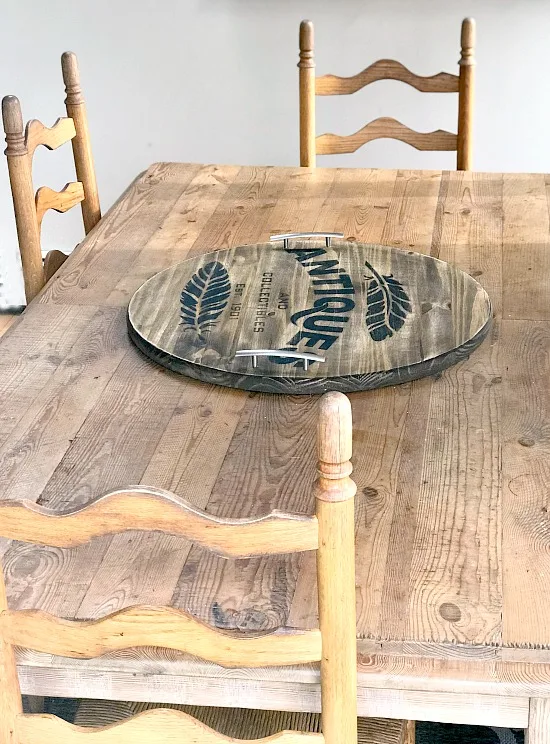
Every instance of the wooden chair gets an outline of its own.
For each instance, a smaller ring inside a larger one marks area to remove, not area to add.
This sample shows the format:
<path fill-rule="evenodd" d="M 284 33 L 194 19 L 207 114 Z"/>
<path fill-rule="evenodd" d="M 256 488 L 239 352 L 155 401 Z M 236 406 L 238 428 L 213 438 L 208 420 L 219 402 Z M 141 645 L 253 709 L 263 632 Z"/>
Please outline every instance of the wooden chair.
<path fill-rule="evenodd" d="M 60 516 L 32 503 L 0 501 L 0 534 L 8 538 L 62 548 L 73 547 L 95 538 L 131 529 L 152 530 L 184 536 L 225 557 L 233 558 L 311 550 L 317 550 L 320 628 L 306 631 L 285 629 L 266 636 L 239 638 L 206 626 L 183 611 L 167 607 L 133 606 L 96 621 L 71 621 L 59 619 L 40 611 L 10 611 L 7 606 L 4 581 L 0 579 L 0 742 L 14 744 L 62 741 L 69 744 L 85 741 L 103 744 L 145 742 L 152 744 L 178 740 L 211 743 L 230 741 L 180 709 L 152 707 L 111 727 L 85 728 L 69 724 L 49 714 L 23 714 L 14 650 L 17 646 L 68 657 L 89 658 L 132 647 L 153 646 L 188 652 L 227 667 L 259 667 L 320 661 L 321 681 L 322 733 L 310 733 L 308 741 L 342 744 L 357 743 L 355 586 L 354 565 L 354 497 L 356 490 L 351 474 L 351 406 L 343 393 L 327 393 L 321 400 L 319 422 L 319 477 L 315 487 L 316 516 L 305 516 L 274 512 L 260 519 L 225 520 L 206 513 L 168 492 L 140 486 L 109 493 L 81 509 Z M 361 720 L 362 742 L 393 744 L 403 741 L 404 723 Z M 303 744 L 305 734 L 287 730 L 275 737 L 280 744 Z M 293 714 L 262 714 L 258 720 L 274 715 L 282 728 Z M 226 718 L 226 712 L 214 715 L 215 720 Z M 298 716 L 299 723 L 312 716 Z"/>
<path fill-rule="evenodd" d="M 382 138 L 398 139 L 420 150 L 457 151 L 457 170 L 471 170 L 473 159 L 473 137 L 475 20 L 468 18 L 462 22 L 461 39 L 461 57 L 459 63 L 459 75 L 441 73 L 428 77 L 417 76 L 397 61 L 384 59 L 377 61 L 353 77 L 338 77 L 334 75 L 315 76 L 313 22 L 305 20 L 300 24 L 299 45 L 300 49 L 299 74 L 300 118 L 300 166 L 315 167 L 317 155 L 352 153 L 367 142 Z M 372 121 L 354 134 L 344 136 L 328 133 L 316 137 L 315 114 L 315 96 L 344 95 L 352 94 L 373 82 L 388 79 L 397 80 L 408 84 L 422 92 L 443 93 L 458 93 L 458 135 L 442 130 L 427 133 L 420 133 L 412 130 L 393 118 L 382 117 Z"/>
<path fill-rule="evenodd" d="M 82 95 L 76 54 L 65 51 L 61 59 L 66 95 L 65 101 L 67 116 L 58 119 L 50 129 L 37 120 L 30 120 L 24 129 L 20 101 L 14 96 L 5 96 L 2 101 L 2 113 L 7 146 L 5 153 L 7 158 L 23 272 L 27 303 L 34 298 L 67 257 L 58 250 L 49 252 L 43 263 L 40 238 L 42 221 L 45 213 L 50 209 L 60 212 L 65 212 L 80 202 L 86 235 L 97 224 L 101 216 L 84 99 Z M 39 188 L 35 196 L 32 177 L 32 165 L 34 152 L 40 144 L 51 150 L 55 149 L 69 141 L 72 142 L 73 154 L 78 182 L 67 183 L 59 193 L 47 187 Z"/>

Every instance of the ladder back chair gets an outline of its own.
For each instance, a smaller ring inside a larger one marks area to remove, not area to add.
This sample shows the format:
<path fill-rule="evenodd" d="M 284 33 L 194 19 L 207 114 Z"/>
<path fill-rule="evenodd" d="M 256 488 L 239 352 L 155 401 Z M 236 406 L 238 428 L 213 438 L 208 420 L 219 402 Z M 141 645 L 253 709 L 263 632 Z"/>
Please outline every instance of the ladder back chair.
<path fill-rule="evenodd" d="M 462 21 L 461 36 L 461 53 L 458 75 L 443 72 L 429 77 L 418 76 L 395 60 L 380 59 L 353 77 L 340 77 L 330 74 L 315 78 L 314 41 L 314 31 L 312 22 L 307 20 L 301 21 L 299 37 L 300 58 L 299 63 L 300 140 L 300 165 L 306 167 L 316 167 L 316 155 L 352 153 L 368 142 L 382 138 L 398 139 L 421 151 L 457 151 L 457 170 L 471 170 L 473 166 L 473 126 L 475 61 L 474 57 L 475 35 L 475 21 L 469 17 Z M 343 136 L 329 133 L 316 136 L 315 111 L 315 96 L 349 95 L 376 81 L 389 79 L 404 82 L 421 92 L 444 93 L 458 93 L 458 134 L 441 130 L 425 133 L 414 131 L 395 119 L 387 117 L 376 118 L 354 134 Z"/>
<path fill-rule="evenodd" d="M 165 707 L 151 708 L 118 723 L 93 729 L 69 724 L 49 714 L 24 714 L 16 669 L 15 646 L 72 658 L 91 658 L 122 649 L 151 646 L 186 652 L 227 667 L 257 667 L 291 665 L 320 661 L 322 734 L 284 731 L 273 737 L 281 744 L 302 744 L 304 737 L 329 744 L 352 744 L 357 741 L 354 509 L 355 484 L 351 479 L 351 405 L 342 393 L 328 393 L 321 399 L 318 428 L 319 476 L 315 487 L 316 515 L 308 516 L 274 512 L 262 518 L 230 520 L 214 517 L 167 491 L 138 485 L 100 497 L 81 509 L 60 515 L 29 502 L 0 501 L 0 536 L 60 548 L 74 547 L 95 538 L 132 529 L 153 530 L 183 536 L 225 557 L 236 558 L 316 550 L 320 628 L 311 630 L 285 629 L 260 637 L 239 638 L 206 625 L 182 610 L 167 607 L 133 606 L 95 621 L 64 620 L 40 611 L 9 611 L 4 580 L 0 576 L 0 743 L 5 744 L 65 743 L 132 744 L 137 740 L 152 744 L 180 740 L 210 744 L 232 741 L 181 710 Z M 362 739 L 372 744 L 401 742 L 402 721 L 393 723 L 396 736 L 380 738 L 380 722 L 375 737 Z"/>
<path fill-rule="evenodd" d="M 64 213 L 80 202 L 85 233 L 89 232 L 101 218 L 99 199 L 90 142 L 85 103 L 82 93 L 76 54 L 66 51 L 61 57 L 62 71 L 66 94 L 65 104 L 67 116 L 59 118 L 50 129 L 37 120 L 30 120 L 24 129 L 21 107 L 17 97 L 10 95 L 2 99 L 2 114 L 7 146 L 6 152 L 27 302 L 32 300 L 68 256 L 57 250 L 49 252 L 43 262 L 40 237 L 42 221 L 45 213 L 50 209 Z M 35 195 L 32 176 L 33 155 L 37 147 L 42 145 L 51 151 L 70 141 L 72 145 L 76 173 L 78 181 L 69 183 L 59 192 L 46 187 L 40 187 Z"/>

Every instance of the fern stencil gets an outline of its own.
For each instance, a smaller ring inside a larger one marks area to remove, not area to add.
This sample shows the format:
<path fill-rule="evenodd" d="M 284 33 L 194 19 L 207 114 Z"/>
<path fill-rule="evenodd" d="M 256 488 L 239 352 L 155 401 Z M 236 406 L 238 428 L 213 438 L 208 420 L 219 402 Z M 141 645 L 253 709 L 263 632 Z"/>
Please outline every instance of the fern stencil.
<path fill-rule="evenodd" d="M 368 261 L 365 265 L 372 275 L 368 277 L 366 322 L 371 338 L 375 341 L 382 341 L 401 329 L 407 316 L 411 311 L 412 307 L 408 296 L 402 284 L 391 275 L 380 275 Z"/>
<path fill-rule="evenodd" d="M 216 324 L 217 320 L 227 304 L 231 291 L 231 285 L 226 268 L 220 262 L 214 261 L 208 263 L 197 271 L 186 284 L 181 294 L 181 319 L 186 328 L 195 330 L 199 338 L 206 344 L 206 337 Z"/>

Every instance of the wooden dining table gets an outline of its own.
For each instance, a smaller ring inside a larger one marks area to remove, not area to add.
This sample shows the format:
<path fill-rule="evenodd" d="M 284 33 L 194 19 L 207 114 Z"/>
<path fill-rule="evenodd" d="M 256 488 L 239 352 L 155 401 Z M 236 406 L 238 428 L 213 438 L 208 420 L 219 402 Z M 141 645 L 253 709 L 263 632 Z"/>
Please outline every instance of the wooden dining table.
<path fill-rule="evenodd" d="M 343 232 L 347 239 L 388 245 L 437 257 L 468 271 L 489 292 L 495 314 L 490 335 L 470 357 L 439 375 L 397 386 L 350 394 L 354 421 L 354 478 L 356 482 L 356 560 L 359 715 L 530 728 L 529 744 L 550 742 L 550 278 L 549 176 L 534 174 L 265 167 L 159 163 L 142 172 L 0 341 L 0 479 L 2 499 L 29 500 L 62 512 L 113 489 L 139 483 L 167 489 L 222 517 L 260 515 L 275 509 L 312 513 L 318 398 L 252 393 L 198 382 L 166 370 L 143 356 L 127 337 L 126 314 L 131 296 L 145 280 L 172 264 L 215 249 L 266 241 L 271 233 L 326 230 Z M 93 619 L 136 603 L 169 604 L 235 633 L 271 631 L 281 626 L 316 626 L 315 554 L 226 561 L 179 538 L 158 534 L 126 533 L 70 550 L 42 549 L 20 543 L 1 546 L 10 602 L 15 609 L 39 608 L 66 618 Z M 317 666 L 232 671 L 166 650 L 140 649 L 88 660 L 66 659 L 19 650 L 19 675 L 23 693 L 298 710 L 320 709 Z"/>

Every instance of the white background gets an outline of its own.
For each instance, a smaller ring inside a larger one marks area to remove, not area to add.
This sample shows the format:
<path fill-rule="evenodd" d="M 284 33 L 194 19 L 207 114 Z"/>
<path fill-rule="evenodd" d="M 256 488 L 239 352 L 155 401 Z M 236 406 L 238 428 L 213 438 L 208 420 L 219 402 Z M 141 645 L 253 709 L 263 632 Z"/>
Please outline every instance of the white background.
<path fill-rule="evenodd" d="M 477 18 L 477 89 L 474 168 L 487 171 L 550 171 L 550 0 L 253 0 L 119 0 L 69 3 L 58 0 L 3 0 L 0 33 L 0 94 L 16 93 L 22 101 L 24 118 L 38 118 L 50 126 L 64 111 L 59 56 L 67 48 L 79 56 L 83 89 L 87 102 L 100 195 L 104 212 L 135 176 L 153 162 L 163 160 L 249 164 L 298 165 L 297 37 L 299 21 L 306 16 L 315 22 L 317 73 L 354 74 L 378 58 L 396 58 L 419 74 L 433 74 L 441 70 L 458 71 L 460 20 L 468 14 Z M 439 128 L 456 131 L 456 95 L 422 94 L 393 80 L 376 83 L 351 97 L 322 98 L 317 101 L 318 131 L 352 132 L 379 115 L 393 116 L 421 132 Z M 319 158 L 319 164 L 407 168 L 454 168 L 454 153 L 420 153 L 399 142 L 384 140 L 369 144 L 355 155 Z M 6 166 L 0 168 L 0 305 L 23 303 L 15 230 Z M 51 153 L 41 148 L 35 156 L 35 187 L 45 184 L 57 189 L 74 178 L 70 146 Z M 44 220 L 43 248 L 69 250 L 82 236 L 79 207 L 67 215 L 48 214 Z"/>

